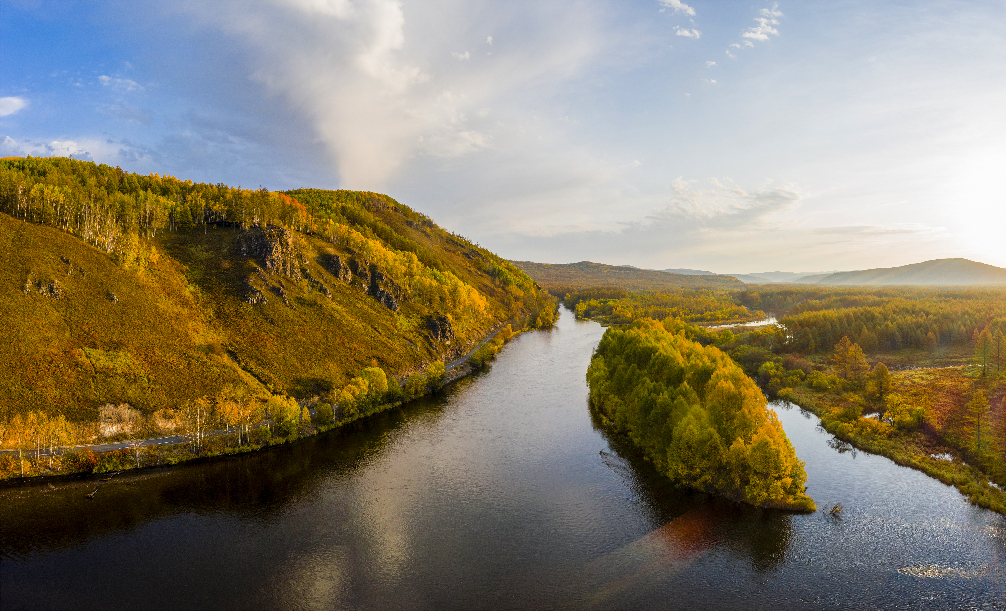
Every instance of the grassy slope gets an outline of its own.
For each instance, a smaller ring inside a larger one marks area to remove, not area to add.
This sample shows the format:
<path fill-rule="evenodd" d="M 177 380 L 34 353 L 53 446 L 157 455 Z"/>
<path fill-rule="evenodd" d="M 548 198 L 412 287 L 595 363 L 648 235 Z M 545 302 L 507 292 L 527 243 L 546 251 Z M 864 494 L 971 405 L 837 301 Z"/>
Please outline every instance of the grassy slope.
<path fill-rule="evenodd" d="M 294 280 L 265 272 L 270 284 L 284 283 L 289 307 L 280 296 L 264 290 L 268 302 L 251 306 L 245 300 L 247 279 L 262 287 L 260 262 L 236 255 L 240 229 L 211 227 L 160 234 L 145 246 L 159 254 L 144 265 L 124 267 L 103 252 L 62 231 L 0 215 L 0 306 L 9 337 L 0 351 L 0 418 L 27 409 L 62 414 L 75 421 L 93 421 L 101 404 L 127 402 L 145 412 L 174 407 L 185 400 L 215 394 L 226 384 L 305 397 L 343 385 L 363 368 L 377 364 L 391 374 L 401 375 L 422 369 L 429 362 L 461 354 L 501 323 L 532 317 L 537 291 L 506 290 L 489 268 L 500 259 L 443 230 L 422 216 L 398 204 L 374 208 L 372 213 L 394 231 L 393 242 L 414 251 L 428 267 L 454 274 L 485 297 L 485 313 L 466 325 L 455 324 L 456 339 L 449 344 L 431 339 L 425 325 L 428 316 L 459 314 L 446 303 L 434 308 L 406 298 L 395 313 L 367 294 L 362 286 L 339 281 L 320 265 L 323 255 L 339 254 L 345 261 L 360 254 L 317 235 L 293 232 L 304 268 L 331 291 L 330 299 L 305 280 Z M 21 292 L 29 275 L 45 285 L 56 279 L 64 294 L 55 300 L 33 288 L 28 296 Z M 317 199 L 333 192 L 313 192 Z"/>
<path fill-rule="evenodd" d="M 94 420 L 100 402 L 127 402 L 153 410 L 216 390 L 225 383 L 256 384 L 228 357 L 224 346 L 227 340 L 210 321 L 184 277 L 182 265 L 164 256 L 141 272 L 121 268 L 104 253 L 59 230 L 0 216 L 0 319 L 4 320 L 3 344 L 0 348 L 0 417 L 7 417 L 15 410 L 35 409 L 52 413 L 59 412 L 78 420 Z M 34 287 L 28 296 L 23 291 L 29 272 L 33 281 L 58 282 L 64 294 L 59 300 L 40 294 Z M 112 303 L 108 294 L 114 294 L 118 303 Z"/>
<path fill-rule="evenodd" d="M 624 266 L 613 266 L 585 261 L 571 264 L 550 264 L 525 261 L 512 261 L 514 265 L 526 273 L 547 290 L 561 297 L 567 292 L 602 286 L 632 291 L 658 291 L 662 289 L 683 288 L 738 289 L 744 288 L 744 283 L 731 276 L 710 276 L 677 274 L 655 270 L 647 270 Z"/>

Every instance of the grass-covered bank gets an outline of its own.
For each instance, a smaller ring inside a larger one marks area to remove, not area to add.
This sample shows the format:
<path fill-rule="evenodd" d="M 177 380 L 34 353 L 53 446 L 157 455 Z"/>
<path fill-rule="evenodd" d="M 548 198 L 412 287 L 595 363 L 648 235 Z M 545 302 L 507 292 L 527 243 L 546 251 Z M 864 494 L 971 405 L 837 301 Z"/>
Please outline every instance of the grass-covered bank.
<path fill-rule="evenodd" d="M 986 472 L 962 459 L 960 451 L 940 441 L 937 436 L 924 430 L 908 431 L 897 431 L 887 423 L 878 421 L 875 417 L 861 417 L 851 421 L 848 415 L 849 396 L 837 393 L 821 393 L 805 388 L 785 388 L 777 394 L 779 398 L 789 401 L 815 414 L 820 420 L 822 427 L 837 438 L 849 443 L 858 449 L 886 457 L 898 464 L 919 470 L 944 483 L 955 487 L 975 505 L 1006 515 L 1006 483 L 1001 474 Z"/>
<path fill-rule="evenodd" d="M 442 362 L 434 363 L 423 372 L 408 377 L 403 385 L 393 378 L 386 378 L 379 369 L 364 370 L 353 385 L 357 390 L 366 387 L 355 397 L 348 391 L 336 405 L 318 400 L 299 403 L 288 399 L 268 402 L 261 414 L 272 419 L 218 429 L 211 427 L 225 424 L 209 405 L 203 429 L 186 435 L 186 441 L 166 444 L 145 443 L 142 435 L 120 434 L 95 447 L 108 445 L 125 446 L 98 452 L 90 446 L 36 448 L 16 453 L 9 450 L 0 455 L 0 481 L 5 485 L 17 485 L 39 480 L 82 477 L 173 465 L 253 452 L 351 426 L 377 414 L 401 407 L 420 398 L 441 392 L 444 387 L 470 374 L 486 369 L 505 344 L 520 333 L 507 324 L 495 332 L 461 361 L 448 370 Z M 526 320 L 523 331 L 529 330 L 526 325 L 534 321 Z"/>
<path fill-rule="evenodd" d="M 61 158 L 7 158 L 0 160 L 0 313 L 11 339 L 0 343 L 0 448 L 34 453 L 38 464 L 44 449 L 103 442 L 186 435 L 202 441 L 207 431 L 224 427 L 240 430 L 238 447 L 253 445 L 250 429 L 261 420 L 302 422 L 305 403 L 340 422 L 354 418 L 375 402 L 394 403 L 420 395 L 426 376 L 445 373 L 444 363 L 460 358 L 503 325 L 537 328 L 553 324 L 557 301 L 512 264 L 393 199 L 378 193 L 303 189 L 288 194 L 197 183 L 168 176 L 130 174 L 109 166 Z M 27 476 L 20 459 L 13 467 L 3 458 L 0 472 Z M 475 360 L 483 360 L 494 348 L 490 345 Z"/>

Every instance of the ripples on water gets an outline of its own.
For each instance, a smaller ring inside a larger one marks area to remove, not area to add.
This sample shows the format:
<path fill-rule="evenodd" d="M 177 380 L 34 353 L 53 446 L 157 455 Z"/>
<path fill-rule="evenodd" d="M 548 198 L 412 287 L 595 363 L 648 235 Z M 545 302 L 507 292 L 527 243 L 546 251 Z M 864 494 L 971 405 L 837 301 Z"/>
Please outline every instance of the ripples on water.
<path fill-rule="evenodd" d="M 455 383 L 445 394 L 327 435 L 253 455 L 117 478 L 87 500 L 93 481 L 0 490 L 2 561 L 0 565 L 1 607 L 180 608 L 680 608 L 685 609 L 1006 608 L 1006 520 L 968 504 L 954 489 L 887 460 L 845 447 L 818 428 L 816 418 L 784 403 L 773 404 L 809 473 L 809 492 L 823 509 L 842 503 L 841 518 L 826 514 L 796 515 L 743 507 L 674 488 L 639 459 L 633 448 L 595 428 L 586 405 L 585 370 L 603 328 L 564 313 L 556 330 L 523 334 L 505 348 L 489 371 Z"/>

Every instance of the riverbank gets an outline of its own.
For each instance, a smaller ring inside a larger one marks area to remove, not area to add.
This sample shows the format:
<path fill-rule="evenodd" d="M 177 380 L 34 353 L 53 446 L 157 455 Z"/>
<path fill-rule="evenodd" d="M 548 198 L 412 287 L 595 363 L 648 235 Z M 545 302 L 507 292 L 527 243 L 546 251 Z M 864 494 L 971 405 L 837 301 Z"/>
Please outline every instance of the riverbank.
<path fill-rule="evenodd" d="M 937 436 L 924 425 L 917 430 L 900 430 L 875 417 L 865 416 L 850 417 L 850 407 L 858 400 L 845 393 L 826 391 L 822 392 L 802 387 L 781 389 L 777 394 L 778 398 L 788 401 L 816 415 L 826 431 L 857 449 L 889 458 L 897 464 L 918 470 L 943 483 L 955 487 L 974 505 L 1006 515 L 1006 482 L 993 480 L 994 475 L 990 475 L 963 460 L 958 449 L 941 442 Z"/>
<path fill-rule="evenodd" d="M 254 452 L 270 447 L 287 444 L 333 430 L 387 411 L 440 391 L 443 387 L 484 368 L 508 341 L 529 329 L 525 320 L 522 331 L 513 332 L 511 324 L 501 325 L 459 358 L 444 365 L 443 373 L 436 379 L 429 379 L 423 394 L 406 400 L 373 404 L 367 409 L 326 422 L 314 407 L 318 401 L 300 401 L 302 415 L 295 430 L 287 435 L 276 434 L 272 420 L 263 420 L 250 425 L 241 443 L 238 427 L 202 431 L 197 437 L 189 434 L 140 439 L 132 439 L 34 450 L 0 449 L 0 484 L 12 485 L 54 478 L 115 474 L 136 469 L 176 465 L 181 463 Z"/>

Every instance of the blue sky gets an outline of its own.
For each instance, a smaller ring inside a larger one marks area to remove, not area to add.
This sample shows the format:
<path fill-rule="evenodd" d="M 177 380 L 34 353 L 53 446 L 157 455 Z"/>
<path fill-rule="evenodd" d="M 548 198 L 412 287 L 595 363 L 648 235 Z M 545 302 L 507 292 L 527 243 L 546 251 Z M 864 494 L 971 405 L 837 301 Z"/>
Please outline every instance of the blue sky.
<path fill-rule="evenodd" d="M 891 266 L 956 255 L 1006 267 L 1006 2 L 757 2 L 657 0 L 630 2 L 522 2 L 347 0 L 221 0 L 217 2 L 97 2 L 0 0 L 0 154 L 73 155 L 144 173 L 159 172 L 200 181 L 276 189 L 307 186 L 383 191 L 508 258 L 556 262 L 588 260 L 655 268 L 688 267 L 723 272 L 839 270 Z"/>

